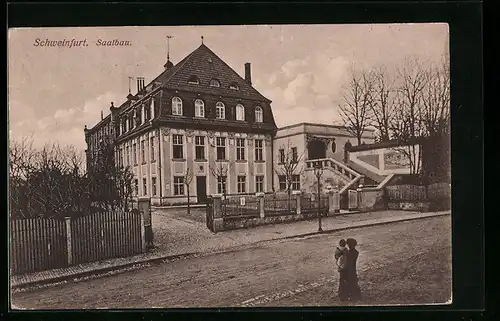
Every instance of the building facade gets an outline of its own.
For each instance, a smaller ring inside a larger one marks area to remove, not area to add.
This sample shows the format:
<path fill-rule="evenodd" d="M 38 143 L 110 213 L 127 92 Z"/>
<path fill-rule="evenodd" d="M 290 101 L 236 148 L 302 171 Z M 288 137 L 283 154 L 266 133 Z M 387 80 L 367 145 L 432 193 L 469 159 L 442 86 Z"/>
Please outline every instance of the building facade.
<path fill-rule="evenodd" d="M 219 193 L 244 193 L 267 192 L 272 190 L 272 140 L 276 127 L 271 107 L 271 101 L 252 88 L 250 64 L 245 64 L 245 77 L 241 77 L 205 45 L 203 44 L 175 65 L 168 59 L 162 73 L 147 85 L 142 78 L 138 80 L 137 95 L 128 94 L 126 101 L 119 106 L 110 105 L 110 114 L 91 129 L 85 128 L 87 147 L 87 164 L 92 164 L 103 144 L 110 142 L 115 150 L 115 161 L 118 165 L 130 167 L 134 175 L 134 195 L 151 197 L 153 204 L 173 204 L 186 202 L 189 194 L 192 202 L 203 202 L 207 195 Z"/>
<path fill-rule="evenodd" d="M 307 167 L 309 162 L 320 160 L 334 160 L 344 162 L 344 157 L 346 146 L 355 146 L 357 141 L 353 135 L 343 126 L 307 123 L 301 123 L 283 127 L 278 129 L 273 142 L 275 158 L 274 165 L 274 187 L 276 191 L 284 191 L 287 185 L 286 180 L 289 175 L 292 181 L 291 189 L 295 190 L 314 191 L 315 178 L 312 172 L 312 166 Z M 366 129 L 362 137 L 362 143 L 367 144 L 372 144 L 375 140 L 375 134 L 374 130 Z M 293 160 L 297 161 L 293 175 L 287 174 L 285 168 Z M 333 176 L 335 173 L 324 173 L 324 179 L 329 175 Z"/>

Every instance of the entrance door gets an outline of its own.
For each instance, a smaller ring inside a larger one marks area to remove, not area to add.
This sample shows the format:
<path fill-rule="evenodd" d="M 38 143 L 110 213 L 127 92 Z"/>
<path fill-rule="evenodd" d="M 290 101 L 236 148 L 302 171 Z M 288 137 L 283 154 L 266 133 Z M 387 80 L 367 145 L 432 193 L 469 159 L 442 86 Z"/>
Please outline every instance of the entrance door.
<path fill-rule="evenodd" d="M 196 186 L 198 203 L 205 203 L 207 198 L 206 191 L 206 176 L 196 176 Z"/>

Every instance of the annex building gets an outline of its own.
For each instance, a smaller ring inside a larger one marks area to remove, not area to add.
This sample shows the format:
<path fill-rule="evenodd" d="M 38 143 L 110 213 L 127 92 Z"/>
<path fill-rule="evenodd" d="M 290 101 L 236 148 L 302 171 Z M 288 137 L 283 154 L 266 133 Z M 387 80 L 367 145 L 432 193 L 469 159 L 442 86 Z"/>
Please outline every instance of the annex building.
<path fill-rule="evenodd" d="M 250 62 L 245 64 L 243 78 L 203 43 L 174 66 L 168 57 L 163 71 L 147 85 L 142 77 L 137 79 L 137 94 L 129 93 L 124 102 L 116 106 L 111 103 L 109 116 L 104 117 L 92 128 L 84 128 L 87 145 L 87 167 L 90 171 L 104 145 L 109 144 L 113 146 L 116 165 L 130 166 L 134 175 L 134 195 L 150 197 L 153 204 L 171 204 L 187 202 L 188 191 L 192 202 L 205 202 L 207 195 L 227 193 L 232 194 L 265 193 L 284 190 L 285 186 L 280 170 L 285 152 L 290 150 L 299 161 L 292 189 L 312 189 L 315 178 L 312 169 L 319 160 L 325 169 L 324 177 L 327 184 L 348 187 L 367 175 L 375 185 L 385 178 L 381 175 L 370 175 L 365 168 L 345 159 L 346 145 L 355 145 L 356 139 L 342 126 L 303 123 L 277 129 L 270 101 L 252 87 Z M 365 144 L 374 143 L 374 132 L 368 129 L 362 139 Z M 188 188 L 184 182 L 193 176 Z"/>

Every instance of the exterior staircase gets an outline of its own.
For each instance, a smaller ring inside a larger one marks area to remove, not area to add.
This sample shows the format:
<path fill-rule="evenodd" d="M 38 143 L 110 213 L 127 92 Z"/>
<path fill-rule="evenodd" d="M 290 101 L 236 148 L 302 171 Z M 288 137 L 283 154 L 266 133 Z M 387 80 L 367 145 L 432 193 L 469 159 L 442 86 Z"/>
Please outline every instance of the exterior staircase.
<path fill-rule="evenodd" d="M 338 190 L 341 198 L 341 208 L 344 209 L 350 208 L 349 200 L 353 195 L 356 199 L 356 190 L 360 184 L 366 187 L 372 187 L 377 189 L 381 189 L 391 180 L 394 175 L 392 174 L 385 176 L 377 174 L 362 166 L 351 161 L 344 163 L 342 154 L 333 154 L 334 157 L 328 158 L 309 160 L 305 160 L 304 181 L 304 188 L 312 193 L 316 193 L 317 189 L 317 179 L 314 172 L 314 168 L 319 165 L 323 168 L 321 180 L 323 186 L 322 190 L 324 191 L 326 186 L 330 186 Z"/>

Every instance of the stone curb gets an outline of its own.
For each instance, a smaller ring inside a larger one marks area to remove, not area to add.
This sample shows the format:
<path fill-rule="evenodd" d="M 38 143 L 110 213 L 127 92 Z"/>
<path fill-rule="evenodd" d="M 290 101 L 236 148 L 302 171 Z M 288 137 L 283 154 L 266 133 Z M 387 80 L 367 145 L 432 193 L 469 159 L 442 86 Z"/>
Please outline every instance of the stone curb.
<path fill-rule="evenodd" d="M 11 289 L 22 289 L 27 287 L 43 285 L 65 281 L 76 278 L 83 278 L 87 276 L 103 274 L 111 271 L 118 270 L 146 263 L 151 264 L 161 263 L 163 261 L 173 261 L 181 259 L 187 259 L 201 256 L 205 256 L 233 252 L 245 248 L 259 244 L 282 240 L 305 237 L 324 234 L 329 234 L 344 230 L 368 227 L 421 219 L 450 215 L 450 211 L 446 212 L 442 212 L 429 215 L 421 215 L 410 217 L 397 218 L 379 222 L 372 222 L 367 224 L 362 221 L 358 224 L 354 223 L 346 226 L 321 231 L 274 238 L 236 246 L 220 250 L 205 252 L 195 252 L 160 256 L 117 265 L 100 268 L 92 270 L 79 272 L 67 275 L 57 276 L 41 280 L 37 280 L 14 284 L 10 285 Z"/>

